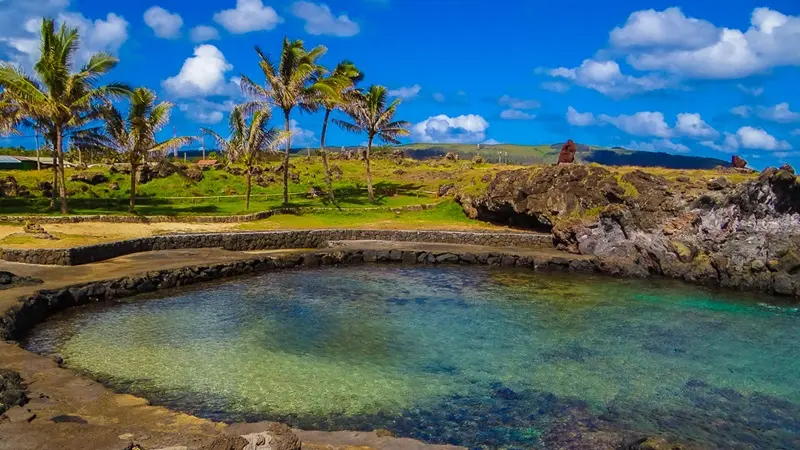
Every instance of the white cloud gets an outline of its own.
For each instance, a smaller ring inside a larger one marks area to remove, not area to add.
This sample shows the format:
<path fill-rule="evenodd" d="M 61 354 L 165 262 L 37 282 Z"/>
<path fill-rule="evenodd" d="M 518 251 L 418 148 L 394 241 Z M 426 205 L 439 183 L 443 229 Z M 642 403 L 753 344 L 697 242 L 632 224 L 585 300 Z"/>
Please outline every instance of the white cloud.
<path fill-rule="evenodd" d="M 279 16 L 273 8 L 263 4 L 262 0 L 237 0 L 235 9 L 227 9 L 214 14 L 213 20 L 231 33 L 240 34 L 256 31 L 272 30 L 279 24 L 283 22 L 283 18 Z"/>
<path fill-rule="evenodd" d="M 756 8 L 751 14 L 751 26 L 745 31 L 727 28 L 718 28 L 719 32 L 718 38 L 701 46 L 684 49 L 671 49 L 659 44 L 641 53 L 633 53 L 626 59 L 635 69 L 642 70 L 667 71 L 683 77 L 711 79 L 733 79 L 742 78 L 782 66 L 800 66 L 800 50 L 796 44 L 800 35 L 800 17 L 786 15 L 768 8 Z M 675 35 L 683 35 L 680 29 L 674 29 Z"/>
<path fill-rule="evenodd" d="M 530 120 L 536 117 L 534 114 L 530 114 L 520 110 L 514 109 L 506 109 L 500 113 L 500 118 L 508 120 Z"/>
<path fill-rule="evenodd" d="M 738 116 L 746 118 L 749 117 L 752 109 L 751 107 L 743 105 L 742 105 L 734 107 L 730 111 L 731 113 Z"/>
<path fill-rule="evenodd" d="M 388 96 L 398 97 L 404 99 L 409 99 L 413 98 L 417 96 L 421 90 L 421 86 L 419 84 L 415 84 L 415 85 L 407 87 L 402 87 L 388 91 Z"/>
<path fill-rule="evenodd" d="M 671 137 L 672 131 L 666 122 L 664 116 L 661 112 L 655 112 L 645 111 L 643 112 L 638 112 L 632 115 L 627 115 L 611 116 L 603 114 L 599 116 L 599 120 L 612 124 L 621 130 L 629 134 L 639 136 Z"/>
<path fill-rule="evenodd" d="M 541 105 L 539 101 L 533 100 L 528 100 L 515 98 L 508 95 L 504 95 L 498 100 L 498 104 L 507 106 L 513 109 L 532 109 L 539 108 Z"/>
<path fill-rule="evenodd" d="M 794 136 L 800 136 L 800 129 L 794 129 L 796 130 L 792 130 L 790 134 Z"/>
<path fill-rule="evenodd" d="M 788 103 L 784 102 L 771 107 L 759 107 L 759 116 L 764 119 L 781 123 L 785 123 L 800 122 L 800 112 L 791 111 Z"/>
<path fill-rule="evenodd" d="M 632 13 L 624 26 L 613 29 L 610 34 L 610 40 L 613 45 L 624 48 L 635 47 L 663 47 L 695 49 L 713 44 L 719 38 L 719 31 L 711 22 L 686 17 L 679 8 L 673 7 L 660 12 L 652 9 L 639 11 Z"/>
<path fill-rule="evenodd" d="M 351 20 L 345 13 L 338 16 L 334 16 L 329 7 L 324 4 L 320 4 L 304 1 L 296 1 L 291 8 L 292 14 L 305 21 L 305 31 L 313 35 L 328 35 L 340 37 L 348 37 L 353 36 L 359 33 L 360 29 L 359 25 Z"/>
<path fill-rule="evenodd" d="M 231 100 L 227 100 L 223 102 L 219 103 L 200 98 L 190 103 L 182 103 L 177 106 L 184 114 L 189 119 L 202 124 L 215 124 L 220 122 L 224 119 L 226 114 L 230 112 L 235 107 L 235 102 Z"/>
<path fill-rule="evenodd" d="M 662 139 L 649 142 L 645 142 L 633 141 L 624 147 L 631 149 L 643 151 L 658 152 L 670 152 L 685 153 L 690 151 L 690 148 L 683 144 L 674 142 L 668 139 Z"/>
<path fill-rule="evenodd" d="M 144 18 L 145 23 L 152 29 L 157 37 L 171 39 L 176 38 L 180 36 L 180 31 L 183 25 L 183 20 L 179 14 L 175 13 L 171 13 L 165 9 L 159 6 L 153 6 L 145 11 Z"/>
<path fill-rule="evenodd" d="M 762 129 L 748 126 L 740 128 L 736 133 L 742 147 L 750 149 L 775 150 L 789 150 L 793 148 L 788 142 L 779 140 Z"/>
<path fill-rule="evenodd" d="M 224 95 L 229 94 L 235 90 L 235 83 L 226 81 L 226 73 L 233 69 L 232 65 L 228 63 L 221 51 L 213 45 L 204 44 L 194 48 L 194 55 L 186 60 L 178 74 L 163 81 L 162 85 L 172 96 L 180 98 L 197 97 L 212 95 Z"/>
<path fill-rule="evenodd" d="M 571 106 L 569 106 L 566 115 L 567 120 L 569 124 L 582 127 L 593 125 L 597 122 L 594 116 L 591 112 L 581 113 L 576 110 Z"/>
<path fill-rule="evenodd" d="M 488 122 L 480 115 L 471 114 L 452 117 L 443 114 L 431 117 L 414 125 L 411 130 L 415 140 L 426 143 L 478 143 L 483 142 L 487 139 L 485 133 L 489 126 Z"/>
<path fill-rule="evenodd" d="M 594 90 L 613 97 L 620 97 L 637 93 L 659 90 L 668 88 L 670 84 L 666 79 L 653 75 L 648 75 L 637 77 L 623 74 L 618 63 L 612 60 L 604 61 L 598 61 L 591 59 L 585 59 L 579 67 L 573 68 L 560 67 L 555 69 L 539 69 L 538 72 L 543 72 L 553 77 L 567 79 L 580 86 Z"/>
<path fill-rule="evenodd" d="M 720 135 L 718 132 L 710 126 L 702 119 L 700 114 L 694 113 L 680 113 L 677 117 L 677 122 L 675 128 L 676 133 L 689 137 L 700 139 L 713 139 Z"/>
<path fill-rule="evenodd" d="M 219 31 L 215 28 L 210 26 L 201 25 L 195 27 L 191 29 L 190 33 L 190 37 L 192 41 L 196 43 L 200 43 L 220 39 Z"/>
<path fill-rule="evenodd" d="M 737 84 L 737 88 L 741 91 L 745 93 L 754 97 L 758 97 L 763 94 L 765 88 L 761 87 L 748 87 L 740 83 L 741 84 Z"/>
<path fill-rule="evenodd" d="M 712 141 L 701 141 L 700 144 L 718 151 L 729 153 L 732 153 L 736 151 L 740 148 L 739 140 L 737 135 L 728 132 L 724 132 L 725 138 L 722 144 L 720 145 Z"/>
<path fill-rule="evenodd" d="M 551 82 L 544 82 L 540 84 L 541 88 L 550 91 L 560 93 L 564 93 L 570 90 L 570 85 L 566 83 L 557 81 Z"/>
<path fill-rule="evenodd" d="M 436 101 L 440 103 L 442 103 L 446 101 L 446 99 L 445 95 L 439 92 L 437 92 L 433 94 L 432 98 Z"/>
<path fill-rule="evenodd" d="M 290 129 L 292 142 L 292 146 L 308 146 L 313 144 L 316 140 L 315 135 L 313 131 L 302 128 L 299 124 L 295 119 L 290 119 Z"/>

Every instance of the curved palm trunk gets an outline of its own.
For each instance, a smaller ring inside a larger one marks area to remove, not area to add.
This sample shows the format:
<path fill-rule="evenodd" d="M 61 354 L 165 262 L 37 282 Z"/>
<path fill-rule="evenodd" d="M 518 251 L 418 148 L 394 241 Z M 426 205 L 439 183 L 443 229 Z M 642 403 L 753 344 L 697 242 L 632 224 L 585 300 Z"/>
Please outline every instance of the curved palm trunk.
<path fill-rule="evenodd" d="M 374 136 L 369 136 L 368 143 L 365 160 L 366 168 L 366 176 L 368 192 L 369 200 L 373 204 L 375 201 L 372 182 L 370 163 L 370 154 L 373 140 Z"/>
<path fill-rule="evenodd" d="M 325 148 L 325 140 L 328 122 L 331 110 L 326 108 L 320 140 L 321 145 L 320 149 L 321 153 L 323 166 L 325 174 L 325 180 L 328 191 L 328 197 L 331 202 L 335 202 L 335 197 L 332 185 L 332 179 L 327 156 L 327 152 Z"/>
<path fill-rule="evenodd" d="M 63 139 L 62 131 L 59 129 L 56 133 L 56 150 L 58 157 L 58 167 L 60 178 L 59 190 L 60 198 L 60 209 L 62 214 L 68 214 L 69 211 L 67 203 L 66 182 L 64 164 Z"/>
<path fill-rule="evenodd" d="M 286 205 L 289 203 L 288 192 L 289 166 L 289 162 L 291 143 L 290 114 L 289 110 L 284 111 L 285 117 L 285 130 L 288 136 L 287 139 L 286 146 L 283 163 L 283 204 Z"/>
<path fill-rule="evenodd" d="M 134 214 L 135 210 L 136 183 L 137 166 L 131 162 L 131 183 L 129 203 L 129 212 Z"/>
<path fill-rule="evenodd" d="M 248 166 L 247 168 L 246 181 L 246 201 L 245 210 L 249 210 L 250 199 L 251 195 L 251 185 L 252 171 L 252 167 Z"/>

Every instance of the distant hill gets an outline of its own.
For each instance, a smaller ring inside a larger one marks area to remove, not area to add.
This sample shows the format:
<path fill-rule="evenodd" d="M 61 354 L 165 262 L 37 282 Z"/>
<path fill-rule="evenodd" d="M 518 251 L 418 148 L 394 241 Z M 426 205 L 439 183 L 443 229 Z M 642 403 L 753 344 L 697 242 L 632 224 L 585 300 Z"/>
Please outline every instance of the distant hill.
<path fill-rule="evenodd" d="M 439 158 L 450 152 L 457 152 L 462 159 L 470 159 L 479 152 L 488 162 L 500 162 L 523 164 L 556 164 L 563 142 L 549 145 L 520 145 L 506 144 L 488 145 L 480 144 L 480 150 L 476 144 L 410 144 L 398 146 L 411 158 L 418 159 Z M 585 144 L 576 144 L 579 150 L 576 155 L 578 162 L 595 163 L 612 166 L 621 166 L 625 165 L 647 167 L 663 167 L 677 169 L 711 169 L 717 166 L 730 166 L 730 161 L 713 158 L 631 150 L 620 147 L 607 148 L 590 146 Z M 202 150 L 181 150 L 178 155 L 182 158 L 185 152 L 190 160 L 202 158 Z M 357 150 L 364 147 L 346 146 L 348 147 L 328 147 L 328 151 Z M 292 153 L 303 154 L 309 149 L 303 148 L 293 148 Z M 207 154 L 213 150 L 206 150 Z"/>
<path fill-rule="evenodd" d="M 480 150 L 477 145 L 467 144 L 412 144 L 400 146 L 408 156 L 417 159 L 423 159 L 442 156 L 449 152 L 457 152 L 462 159 L 468 159 L 479 153 L 488 161 L 496 162 L 502 159 L 503 162 L 525 164 L 556 164 L 563 142 L 550 145 L 515 145 L 509 144 L 487 145 L 480 144 Z M 619 147 L 609 148 L 595 147 L 583 144 L 577 144 L 578 150 L 576 157 L 579 162 L 594 163 L 613 166 L 628 165 L 646 167 L 662 167 L 678 169 L 711 169 L 717 166 L 729 166 L 729 161 L 714 158 L 672 154 L 660 152 L 651 152 L 631 150 Z"/>

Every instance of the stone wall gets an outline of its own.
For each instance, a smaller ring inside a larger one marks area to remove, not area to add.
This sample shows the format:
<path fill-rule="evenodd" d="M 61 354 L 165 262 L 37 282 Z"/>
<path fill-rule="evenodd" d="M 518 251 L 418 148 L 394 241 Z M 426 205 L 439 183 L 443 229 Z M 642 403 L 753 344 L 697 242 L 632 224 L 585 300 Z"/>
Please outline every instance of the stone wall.
<path fill-rule="evenodd" d="M 21 299 L 18 303 L 0 314 L 0 338 L 8 340 L 17 338 L 50 315 L 67 308 L 104 300 L 117 299 L 145 293 L 245 274 L 292 268 L 300 266 L 313 267 L 324 265 L 370 263 L 445 264 L 486 265 L 527 268 L 533 270 L 558 271 L 595 272 L 599 269 L 596 260 L 584 257 L 566 254 L 562 256 L 551 255 L 521 256 L 510 251 L 473 253 L 467 252 L 433 252 L 409 250 L 344 250 L 330 249 L 277 256 L 255 256 L 249 259 L 204 266 L 197 266 L 155 271 L 136 276 L 90 282 L 57 289 L 42 290 L 29 297 Z"/>
<path fill-rule="evenodd" d="M 265 219 L 274 215 L 287 214 L 304 214 L 336 210 L 340 208 L 328 207 L 300 207 L 298 208 L 278 208 L 249 214 L 217 216 L 207 215 L 185 216 L 174 216 L 162 215 L 150 216 L 128 215 L 81 215 L 59 216 L 0 216 L 0 223 L 23 224 L 27 222 L 42 224 L 76 223 L 93 222 L 124 223 L 241 223 Z M 384 211 L 399 212 L 420 211 L 433 209 L 439 204 L 435 203 L 411 205 L 400 207 L 381 207 L 357 208 L 358 211 Z"/>
<path fill-rule="evenodd" d="M 33 264 L 56 265 L 79 265 L 113 258 L 134 253 L 158 250 L 201 248 L 220 248 L 237 251 L 298 248 L 318 248 L 325 247 L 329 241 L 368 240 L 404 241 L 485 245 L 495 247 L 530 248 L 552 248 L 552 237 L 545 234 L 523 233 L 498 233 L 430 231 L 376 230 L 363 230 L 344 229 L 340 230 L 312 230 L 187 234 L 154 236 L 80 247 L 61 249 L 0 249 L 0 260 Z"/>

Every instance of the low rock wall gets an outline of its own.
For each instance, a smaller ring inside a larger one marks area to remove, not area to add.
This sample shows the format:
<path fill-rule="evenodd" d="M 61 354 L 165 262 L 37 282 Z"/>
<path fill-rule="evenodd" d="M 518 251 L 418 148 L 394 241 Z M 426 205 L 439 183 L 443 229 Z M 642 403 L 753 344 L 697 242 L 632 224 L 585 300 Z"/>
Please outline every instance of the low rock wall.
<path fill-rule="evenodd" d="M 222 248 L 234 251 L 298 248 L 324 248 L 329 241 L 374 240 L 426 242 L 482 245 L 496 247 L 529 248 L 552 248 L 552 237 L 545 234 L 521 233 L 496 233 L 433 231 L 365 230 L 342 229 L 338 230 L 312 230 L 187 234 L 154 236 L 80 247 L 60 249 L 0 249 L 0 259 L 12 262 L 51 265 L 78 265 L 105 260 L 134 253 L 159 250 L 202 248 Z"/>
<path fill-rule="evenodd" d="M 197 266 L 155 271 L 136 276 L 84 283 L 57 289 L 41 290 L 31 296 L 22 299 L 0 316 L 0 338 L 8 340 L 16 338 L 52 314 L 67 308 L 104 300 L 109 300 L 245 274 L 292 268 L 301 266 L 314 267 L 325 265 L 369 263 L 452 264 L 505 266 L 547 271 L 597 272 L 598 268 L 597 260 L 580 257 L 544 255 L 538 256 L 522 256 L 509 252 L 436 252 L 405 250 L 341 250 L 332 249 L 277 256 L 255 256 L 249 259 L 204 266 Z"/>

